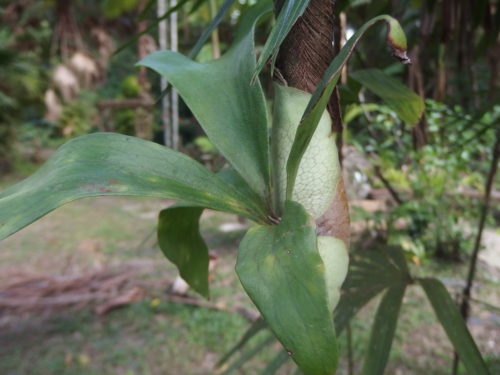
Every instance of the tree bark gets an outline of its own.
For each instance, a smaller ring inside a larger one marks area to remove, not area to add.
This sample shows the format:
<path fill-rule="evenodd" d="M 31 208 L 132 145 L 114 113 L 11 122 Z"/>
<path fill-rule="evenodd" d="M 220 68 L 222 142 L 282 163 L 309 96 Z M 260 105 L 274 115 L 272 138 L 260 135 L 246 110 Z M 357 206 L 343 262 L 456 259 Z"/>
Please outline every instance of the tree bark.
<path fill-rule="evenodd" d="M 307 92 L 312 93 L 322 78 L 325 71 L 335 55 L 334 36 L 335 19 L 334 15 L 335 3 L 331 0 L 311 0 L 308 7 L 293 27 L 281 46 L 276 61 L 276 69 L 289 87 L 294 87 Z M 318 234 L 337 237 L 349 245 L 350 225 L 348 204 L 342 176 L 340 176 L 336 189 L 336 195 L 332 204 L 326 213 L 316 221 Z M 337 143 L 339 147 L 339 160 L 341 155 L 342 124 L 338 91 L 336 89 L 329 102 L 328 109 L 332 119 L 332 132 L 337 133 Z M 275 0 L 276 15 L 278 14 L 285 0 Z"/>

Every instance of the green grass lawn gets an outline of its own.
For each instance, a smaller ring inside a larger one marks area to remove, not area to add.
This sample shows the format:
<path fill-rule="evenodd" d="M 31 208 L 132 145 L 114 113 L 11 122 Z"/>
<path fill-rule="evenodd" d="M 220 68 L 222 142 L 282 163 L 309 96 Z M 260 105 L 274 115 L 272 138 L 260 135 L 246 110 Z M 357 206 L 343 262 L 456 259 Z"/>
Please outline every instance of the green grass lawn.
<path fill-rule="evenodd" d="M 148 291 L 161 298 L 159 304 L 155 297 L 147 296 L 141 301 L 103 316 L 94 315 L 91 306 L 39 313 L 11 314 L 0 311 L 0 374 L 211 374 L 215 364 L 236 342 L 249 324 L 248 320 L 236 313 L 161 301 L 163 289 Z M 93 272 L 97 267 L 118 270 L 132 266 L 139 269 L 137 278 L 141 280 L 173 280 L 177 273 L 156 247 L 153 231 L 158 211 L 172 203 L 167 200 L 114 197 L 101 197 L 92 199 L 85 199 L 66 205 L 0 243 L 0 286 L 7 284 L 15 275 L 63 275 Z M 234 272 L 236 249 L 244 231 L 238 230 L 222 234 L 218 228 L 224 224 L 238 222 L 235 216 L 206 211 L 202 221 L 202 230 L 210 247 L 219 257 L 211 287 L 212 302 L 230 306 L 235 304 L 254 309 L 239 283 Z M 245 366 L 247 373 L 253 373 L 264 366 L 281 348 L 275 345 Z M 256 337 L 255 344 L 262 337 Z"/>
<path fill-rule="evenodd" d="M 235 343 L 249 325 L 245 318 L 237 313 L 169 302 L 165 299 L 167 284 L 147 284 L 153 280 L 174 280 L 176 269 L 166 261 L 156 247 L 153 231 L 158 212 L 172 202 L 164 200 L 117 197 L 102 197 L 82 200 L 67 205 L 0 243 L 0 289 L 18 275 L 68 275 L 89 273 L 99 269 L 118 271 L 132 267 L 136 270 L 134 277 L 150 286 L 147 295 L 140 301 L 101 316 L 95 314 L 92 306 L 64 308 L 56 311 L 12 312 L 0 310 L 0 375 L 58 375 L 62 374 L 99 375 L 213 374 L 215 364 Z M 450 374 L 451 347 L 420 290 L 412 286 L 406 295 L 387 374 Z M 241 229 L 223 233 L 223 225 L 239 223 L 236 216 L 206 211 L 202 219 L 202 231 L 210 247 L 217 255 L 218 259 L 211 285 L 212 303 L 227 306 L 241 306 L 254 309 L 234 274 L 237 246 L 244 233 Z M 482 350 L 492 363 L 500 356 L 500 322 L 498 314 L 475 303 L 470 327 Z M 377 301 L 363 309 L 351 325 L 355 373 L 359 373 Z M 443 265 L 428 261 L 415 272 L 439 276 L 450 286 L 463 279 L 466 270 L 464 265 Z M 498 306 L 500 298 L 498 284 L 487 269 L 480 267 L 475 298 Z M 280 350 L 279 344 L 272 344 L 243 366 L 236 374 L 258 374 Z M 346 374 L 347 359 L 346 338 L 344 334 L 339 339 L 342 354 L 340 374 Z M 265 330 L 250 341 L 250 348 L 257 346 L 266 336 Z M 289 362 L 278 374 L 292 374 L 295 367 Z M 4 181 L 0 189 L 11 183 Z"/>

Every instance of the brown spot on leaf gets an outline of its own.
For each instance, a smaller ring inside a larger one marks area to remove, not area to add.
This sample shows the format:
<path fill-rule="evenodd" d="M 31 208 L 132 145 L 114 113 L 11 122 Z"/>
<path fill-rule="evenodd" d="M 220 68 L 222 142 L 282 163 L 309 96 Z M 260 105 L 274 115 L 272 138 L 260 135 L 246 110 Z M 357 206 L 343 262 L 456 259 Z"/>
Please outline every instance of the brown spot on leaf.
<path fill-rule="evenodd" d="M 342 177 L 340 177 L 337 186 L 334 200 L 329 208 L 324 215 L 316 220 L 317 228 L 317 234 L 320 235 L 332 236 L 342 240 L 349 249 L 350 233 L 350 220 L 348 202 Z"/>

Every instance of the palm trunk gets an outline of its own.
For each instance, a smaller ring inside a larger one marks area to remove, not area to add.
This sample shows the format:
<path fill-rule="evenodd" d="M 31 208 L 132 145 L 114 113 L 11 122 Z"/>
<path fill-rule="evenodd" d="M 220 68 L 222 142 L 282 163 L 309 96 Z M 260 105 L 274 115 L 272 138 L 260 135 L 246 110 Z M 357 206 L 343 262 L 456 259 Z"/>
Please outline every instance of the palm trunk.
<path fill-rule="evenodd" d="M 289 87 L 294 87 L 307 92 L 312 93 L 322 78 L 325 71 L 335 55 L 334 40 L 334 33 L 335 21 L 334 12 L 335 2 L 330 0 L 311 0 L 309 6 L 293 27 L 281 46 L 276 62 L 276 69 Z M 342 177 L 340 177 L 334 202 L 330 208 L 317 222 L 319 234 L 332 236 L 342 239 L 348 246 L 350 231 L 350 225 L 348 205 Z M 330 99 L 328 110 L 332 118 L 332 131 L 336 133 L 339 147 L 339 154 L 341 153 L 342 125 L 339 96 L 337 90 Z M 284 2 L 283 0 L 275 0 L 275 7 L 278 13 Z"/>

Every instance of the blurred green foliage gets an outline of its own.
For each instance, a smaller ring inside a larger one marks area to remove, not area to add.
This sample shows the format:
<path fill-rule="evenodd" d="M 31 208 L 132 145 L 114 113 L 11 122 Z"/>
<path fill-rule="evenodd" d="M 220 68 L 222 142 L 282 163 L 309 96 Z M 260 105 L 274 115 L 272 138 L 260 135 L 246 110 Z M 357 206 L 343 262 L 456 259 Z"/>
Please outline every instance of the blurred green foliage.
<path fill-rule="evenodd" d="M 364 106 L 352 105 L 349 109 L 350 113 L 356 112 L 360 115 L 353 122 L 348 139 L 365 153 L 374 159 L 373 163 L 381 169 L 383 176 L 398 193 L 402 202 L 391 207 L 387 215 L 374 216 L 360 214 L 366 219 L 381 221 L 377 226 L 382 232 L 387 243 L 399 245 L 416 256 L 432 255 L 453 260 L 463 259 L 464 254 L 472 248 L 473 226 L 480 214 L 474 199 L 468 195 L 471 191 L 483 193 L 485 176 L 489 166 L 491 147 L 494 141 L 494 130 L 500 119 L 500 106 L 495 106 L 489 111 L 476 116 L 467 113 L 458 105 L 452 107 L 430 100 L 426 100 L 426 115 L 428 143 L 421 149 L 414 148 L 410 130 L 389 108 L 383 105 L 368 104 Z M 374 186 L 385 187 L 373 171 L 369 172 Z"/>
<path fill-rule="evenodd" d="M 121 90 L 123 97 L 128 98 L 138 98 L 141 92 L 141 87 L 139 83 L 138 77 L 135 75 L 129 75 L 124 78 L 121 83 Z"/>
<path fill-rule="evenodd" d="M 31 28 L 27 28 L 23 33 L 13 34 L 10 29 L 4 26 L 0 26 L 0 172 L 5 172 L 11 170 L 14 150 L 13 146 L 20 126 L 37 120 L 38 111 L 43 107 L 43 94 L 46 84 L 46 70 L 39 64 L 38 48 L 26 53 L 19 51 L 17 47 L 17 43 L 26 43 L 43 44 L 47 37 L 47 24 L 42 24 L 40 34 L 33 33 Z"/>
<path fill-rule="evenodd" d="M 140 3 L 139 0 L 105 0 L 102 4 L 102 8 L 106 17 L 111 19 L 116 18 L 126 12 L 134 10 L 138 5 Z"/>
<path fill-rule="evenodd" d="M 470 246 L 470 231 L 463 229 L 473 224 L 477 216 L 476 199 L 464 197 L 460 192 L 467 190 L 482 192 L 493 136 L 492 128 L 499 117 L 499 108 L 488 104 L 491 73 L 488 66 L 487 51 L 494 38 L 487 35 L 487 22 L 483 26 L 480 15 L 486 1 L 472 11 L 471 25 L 474 35 L 475 55 L 470 68 L 477 82 L 475 91 L 460 89 L 470 77 L 461 70 L 466 68 L 457 63 L 455 53 L 450 47 L 444 48 L 440 39 L 447 33 L 444 10 L 435 2 L 425 0 L 396 2 L 363 0 L 359 1 L 338 1 L 335 12 L 346 12 L 348 33 L 369 18 L 382 13 L 397 15 L 408 35 L 410 48 L 425 42 L 425 48 L 420 50 L 420 67 L 428 82 L 424 94 L 433 97 L 437 79 L 436 72 L 443 56 L 447 53 L 448 88 L 444 103 L 428 100 L 425 120 L 428 140 L 425 147 L 415 151 L 411 134 L 412 128 L 401 121 L 389 107 L 379 104 L 380 100 L 365 94 L 360 84 L 350 79 L 341 89 L 345 123 L 349 123 L 347 143 L 356 144 L 363 153 L 376 158 L 375 163 L 392 186 L 401 193 L 403 204 L 391 208 L 389 214 L 371 215 L 388 243 L 397 243 L 415 253 L 460 257 Z M 96 123 L 96 103 L 102 99 L 139 97 L 140 89 L 133 63 L 137 60 L 137 49 L 130 47 L 109 59 L 105 80 L 89 92 L 83 92 L 73 101 L 63 105 L 61 118 L 55 124 L 44 120 L 43 96 L 50 83 L 50 70 L 60 60 L 51 50 L 51 42 L 56 23 L 55 8 L 57 1 L 30 1 L 14 22 L 0 22 L 0 169 L 5 171 L 16 157 L 13 149 L 36 149 L 61 144 L 61 138 L 84 134 L 93 130 Z M 82 31 L 93 25 L 103 25 L 118 45 L 129 39 L 136 31 L 140 3 L 136 0 L 76 1 L 71 4 L 74 18 Z M 384 72 L 401 82 L 406 75 L 403 65 L 394 63 L 382 47 L 384 35 L 382 30 L 368 34 L 368 42 L 362 44 L 350 62 L 353 71 L 385 65 Z M 211 18 L 207 3 L 188 3 L 179 15 L 180 49 L 187 52 Z M 232 40 L 232 25 L 254 0 L 242 1 L 234 4 L 219 29 L 221 47 L 224 51 Z M 124 134 L 134 135 L 137 115 L 133 109 L 115 111 L 112 118 L 115 129 Z M 198 159 L 203 162 L 217 159 L 215 152 L 199 137 L 193 146 Z M 204 134 L 194 134 L 195 121 L 189 112 L 181 116 L 181 129 L 194 133 L 184 137 L 186 143 Z M 424 40 L 420 26 L 427 14 L 433 14 L 436 18 Z M 89 33 L 82 33 L 90 52 L 97 56 L 98 50 Z M 211 45 L 207 43 L 198 57 L 201 62 L 211 60 Z M 257 33 L 257 44 L 263 45 L 269 24 L 265 22 Z M 150 22 L 156 18 L 156 7 L 151 5 L 141 19 Z M 369 170 L 365 176 L 373 187 L 383 187 L 382 183 Z M 150 77 L 153 97 L 158 98 L 160 90 L 158 79 Z M 0 18 L 13 2 L 0 0 Z M 478 97 L 481 105 L 476 108 L 472 105 L 474 96 Z M 490 34 L 498 35 L 497 25 Z"/>
<path fill-rule="evenodd" d="M 95 123 L 95 117 L 97 113 L 96 106 L 97 96 L 95 93 L 87 91 L 82 91 L 77 99 L 71 101 L 65 104 L 62 109 L 62 112 L 58 120 L 58 129 L 59 133 L 58 135 L 66 138 L 79 136 L 89 133 L 93 128 L 93 123 Z"/>

